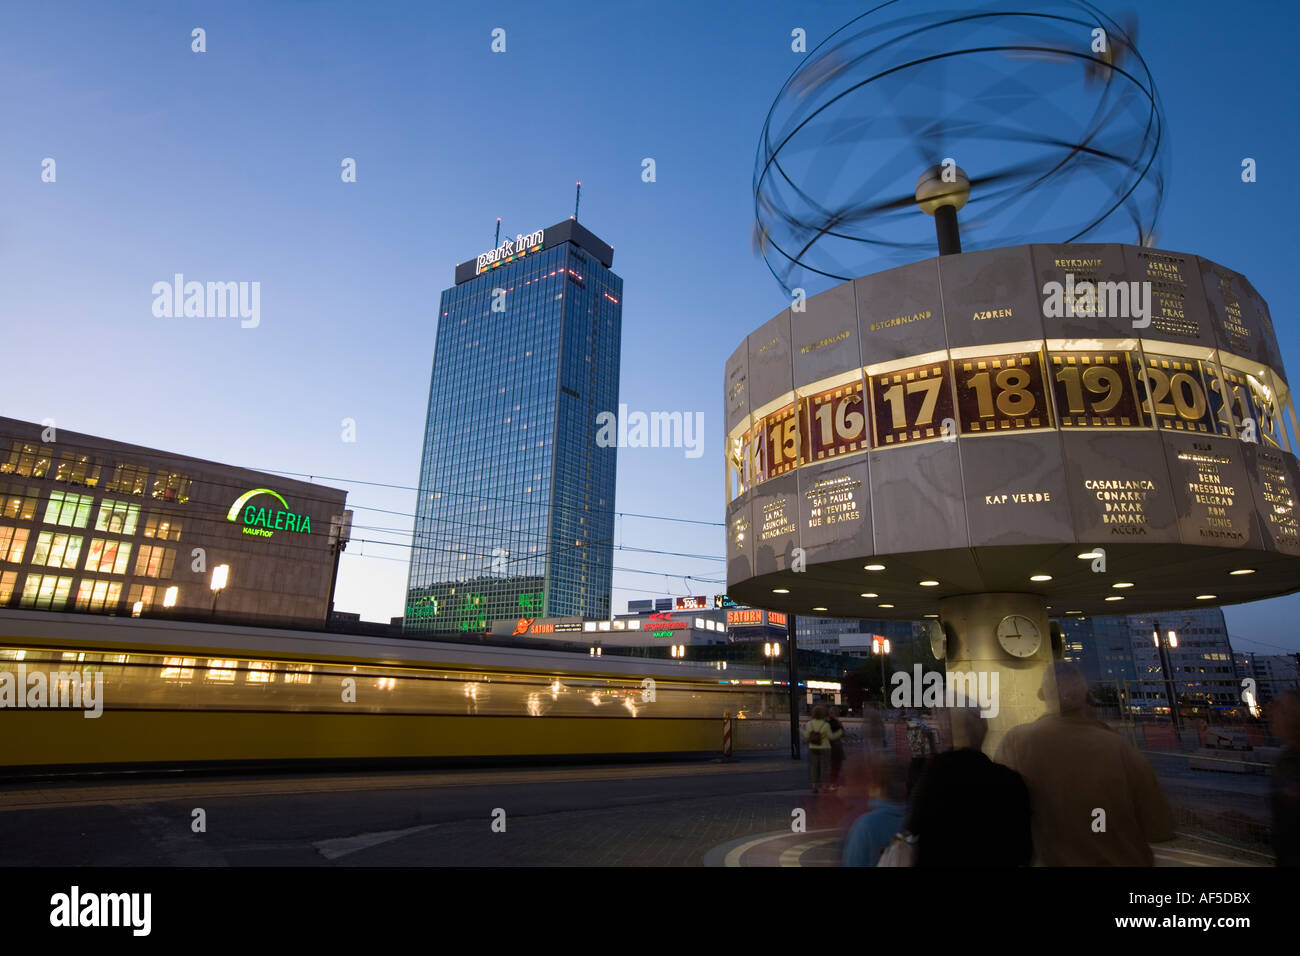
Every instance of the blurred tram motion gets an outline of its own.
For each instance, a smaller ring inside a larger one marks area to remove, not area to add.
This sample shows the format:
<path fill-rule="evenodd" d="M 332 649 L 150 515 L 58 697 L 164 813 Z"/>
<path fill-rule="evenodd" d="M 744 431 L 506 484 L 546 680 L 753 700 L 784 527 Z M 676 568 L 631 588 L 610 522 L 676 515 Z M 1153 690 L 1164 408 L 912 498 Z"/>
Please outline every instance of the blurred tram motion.
<path fill-rule="evenodd" d="M 724 681 L 711 664 L 538 650 L 39 612 L 5 611 L 0 613 L 0 689 L 42 674 L 64 706 L 18 706 L 0 696 L 0 769 L 174 766 L 299 761 L 425 760 L 714 754 L 719 747 L 722 712 L 750 714 L 736 745 L 771 747 L 783 742 L 785 693 L 742 668 L 731 667 Z M 90 717 L 91 700 L 70 706 L 67 684 L 80 681 L 101 715 Z"/>

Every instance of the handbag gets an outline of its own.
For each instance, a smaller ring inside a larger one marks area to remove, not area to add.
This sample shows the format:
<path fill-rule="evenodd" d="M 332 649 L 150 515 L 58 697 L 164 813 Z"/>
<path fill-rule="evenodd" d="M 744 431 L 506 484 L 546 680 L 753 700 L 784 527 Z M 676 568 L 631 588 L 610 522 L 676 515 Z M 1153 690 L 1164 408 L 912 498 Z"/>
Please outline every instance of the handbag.
<path fill-rule="evenodd" d="M 904 832 L 899 832 L 883 852 L 876 866 L 881 867 L 911 867 L 916 865 L 916 850 L 917 836 Z"/>

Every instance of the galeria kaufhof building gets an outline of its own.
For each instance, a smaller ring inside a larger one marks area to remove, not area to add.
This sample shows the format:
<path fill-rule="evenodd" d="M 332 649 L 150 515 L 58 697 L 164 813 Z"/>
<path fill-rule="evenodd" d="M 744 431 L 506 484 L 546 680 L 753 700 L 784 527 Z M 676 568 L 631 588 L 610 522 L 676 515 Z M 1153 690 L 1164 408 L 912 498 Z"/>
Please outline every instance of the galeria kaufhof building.
<path fill-rule="evenodd" d="M 245 619 L 268 624 L 321 624 L 327 617 L 334 560 L 330 537 L 345 514 L 345 491 L 0 417 L 0 606 L 62 611 Z M 227 584 L 218 593 L 211 589 L 215 569 L 228 566 Z"/>

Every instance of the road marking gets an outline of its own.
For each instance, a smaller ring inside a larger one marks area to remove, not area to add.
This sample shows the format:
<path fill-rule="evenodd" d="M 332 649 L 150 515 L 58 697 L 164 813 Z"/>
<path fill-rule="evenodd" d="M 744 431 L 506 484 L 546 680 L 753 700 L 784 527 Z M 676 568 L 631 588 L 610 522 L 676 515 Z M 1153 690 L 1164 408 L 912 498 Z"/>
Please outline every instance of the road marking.
<path fill-rule="evenodd" d="M 1158 848 L 1154 850 L 1156 865 L 1173 866 L 1210 867 L 1240 867 L 1257 866 L 1258 864 L 1221 857 L 1184 849 L 1168 848 Z"/>
<path fill-rule="evenodd" d="M 434 828 L 438 824 L 429 824 L 401 830 L 376 832 L 359 834 L 353 837 L 324 840 L 312 844 L 325 859 L 332 860 L 398 839 Z"/>
<path fill-rule="evenodd" d="M 807 851 L 820 846 L 836 842 L 837 837 L 830 837 L 804 843 L 783 851 L 778 864 L 783 867 L 802 867 L 801 858 Z"/>
<path fill-rule="evenodd" d="M 761 837 L 747 842 L 727 853 L 723 865 L 727 867 L 740 867 L 743 854 L 753 847 L 787 835 L 782 833 L 778 836 Z"/>
<path fill-rule="evenodd" d="M 1179 831 L 1176 835 L 1187 839 L 1231 850 L 1238 853 L 1256 857 L 1262 861 L 1262 865 L 1272 866 L 1274 858 L 1268 854 L 1218 841 L 1203 836 Z"/>
<path fill-rule="evenodd" d="M 724 858 L 723 866 L 730 867 L 739 867 L 744 865 L 741 861 L 743 856 L 751 850 L 761 845 L 788 838 L 797 835 L 792 832 L 784 831 L 763 835 L 743 843 L 729 851 Z M 820 833 L 836 832 L 832 828 L 811 831 L 810 835 Z M 814 844 L 803 844 L 808 849 Z M 830 842 L 830 840 L 823 840 L 816 843 Z"/>

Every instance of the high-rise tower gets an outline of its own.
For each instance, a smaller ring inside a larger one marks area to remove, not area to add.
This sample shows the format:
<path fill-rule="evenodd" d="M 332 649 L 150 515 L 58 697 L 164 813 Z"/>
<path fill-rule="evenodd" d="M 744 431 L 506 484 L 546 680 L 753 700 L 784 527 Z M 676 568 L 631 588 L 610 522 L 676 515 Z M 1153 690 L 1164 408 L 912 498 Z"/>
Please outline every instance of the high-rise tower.
<path fill-rule="evenodd" d="M 493 619 L 568 615 L 607 616 L 610 611 L 616 448 L 596 445 L 596 415 L 618 409 L 622 279 L 610 270 L 613 249 L 572 219 L 530 234 L 505 239 L 498 247 L 456 267 L 454 286 L 442 292 L 422 457 L 404 628 L 418 632 L 477 631 Z"/>

